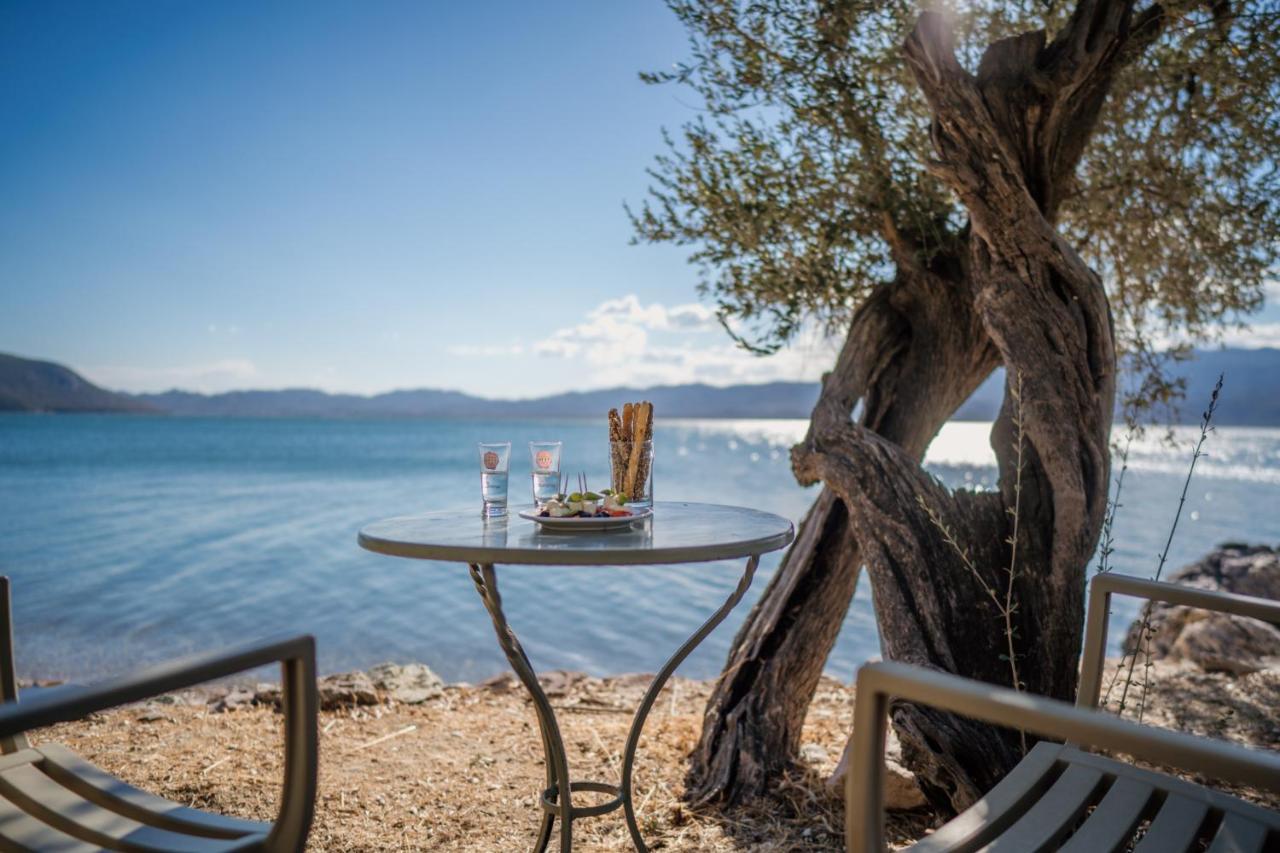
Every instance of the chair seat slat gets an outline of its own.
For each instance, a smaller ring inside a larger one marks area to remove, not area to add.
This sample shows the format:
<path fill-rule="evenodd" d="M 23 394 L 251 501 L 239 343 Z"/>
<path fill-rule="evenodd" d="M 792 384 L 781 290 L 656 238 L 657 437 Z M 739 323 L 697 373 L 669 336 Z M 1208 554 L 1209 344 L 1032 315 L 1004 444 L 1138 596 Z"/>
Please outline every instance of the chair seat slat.
<path fill-rule="evenodd" d="M 39 746 L 42 769 L 61 784 L 90 801 L 146 824 L 179 832 L 213 838 L 233 839 L 252 834 L 268 833 L 270 825 L 197 810 L 175 803 L 133 787 L 97 767 L 65 747 L 57 744 Z"/>
<path fill-rule="evenodd" d="M 1199 831 L 1209 814 L 1208 804 L 1177 794 L 1169 794 L 1147 831 L 1134 849 L 1134 853 L 1185 853 L 1197 838 Z"/>
<path fill-rule="evenodd" d="M 34 765 L 27 764 L 0 771 L 0 795 L 33 816 L 66 834 L 108 849 L 141 853 L 214 853 L 226 850 L 231 844 L 227 840 L 206 838 L 177 833 L 145 825 L 121 814 L 91 803 L 46 775 Z M 0 824 L 0 834 L 6 830 Z"/>
<path fill-rule="evenodd" d="M 1227 813 L 1224 818 L 1208 849 L 1208 853 L 1261 853 L 1267 840 L 1268 828 L 1239 814 Z"/>
<path fill-rule="evenodd" d="M 1031 802 L 1053 782 L 1053 773 L 1061 745 L 1043 741 L 1034 747 L 1013 770 L 984 797 L 937 831 L 908 849 L 913 853 L 968 853 L 977 849 L 1014 822 Z"/>
<path fill-rule="evenodd" d="M 101 853 L 101 847 L 62 832 L 27 813 L 13 803 L 0 797 L 0 851 L 30 851 L 34 853 Z"/>
<path fill-rule="evenodd" d="M 1107 778 L 1099 769 L 1070 764 L 1050 788 L 1005 832 L 983 849 L 985 853 L 1038 853 L 1049 850 L 1056 850 L 1060 840 L 1073 830 L 1079 818 L 1094 801 L 1097 792 Z"/>
<path fill-rule="evenodd" d="M 1062 853 L 1110 853 L 1124 849 L 1145 814 L 1155 792 L 1151 784 L 1132 778 L 1122 777 L 1117 779 L 1095 809 L 1062 848 Z"/>

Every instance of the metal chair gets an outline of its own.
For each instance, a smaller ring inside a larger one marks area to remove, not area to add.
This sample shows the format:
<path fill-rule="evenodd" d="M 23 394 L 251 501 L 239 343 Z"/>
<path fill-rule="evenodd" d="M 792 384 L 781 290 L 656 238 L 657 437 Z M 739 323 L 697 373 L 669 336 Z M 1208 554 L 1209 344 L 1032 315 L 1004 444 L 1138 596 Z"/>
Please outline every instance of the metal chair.
<path fill-rule="evenodd" d="M 317 777 L 317 703 L 314 638 L 305 635 L 246 644 L 225 651 L 192 656 L 98 684 L 60 688 L 19 704 L 14 662 L 9 578 L 0 577 L 0 772 L 0 851 L 147 851 L 220 853 L 224 851 L 278 853 L 303 850 L 313 817 Z M 284 784 L 277 821 L 258 823 L 196 810 L 133 788 L 57 744 L 31 746 L 25 735 L 29 730 L 79 718 L 111 707 L 134 702 L 276 662 L 282 663 L 285 742 Z"/>
<path fill-rule="evenodd" d="M 1273 853 L 1280 850 L 1280 814 L 1197 784 L 1088 752 L 1083 747 L 1098 748 L 1228 781 L 1280 793 L 1280 754 L 1247 749 L 1233 744 L 1142 725 L 1096 710 L 1102 676 L 1110 598 L 1113 593 L 1247 616 L 1280 625 L 1280 602 L 1205 590 L 1105 573 L 1092 581 L 1080 689 L 1074 705 L 903 663 L 885 662 L 864 665 L 857 674 L 853 763 L 846 782 L 846 844 L 853 853 L 883 851 L 883 762 L 886 716 L 891 696 L 1069 743 L 1041 742 L 986 796 L 934 833 L 907 849 L 917 853 L 984 850 L 1026 853 L 1041 851 L 1168 853 L 1206 849 L 1212 853 Z"/>

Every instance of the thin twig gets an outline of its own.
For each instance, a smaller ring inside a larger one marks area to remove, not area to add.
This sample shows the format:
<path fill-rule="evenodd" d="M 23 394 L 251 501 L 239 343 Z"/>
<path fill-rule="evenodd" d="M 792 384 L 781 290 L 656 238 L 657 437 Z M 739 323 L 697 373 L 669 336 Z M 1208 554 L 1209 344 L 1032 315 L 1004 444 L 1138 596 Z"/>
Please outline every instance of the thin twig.
<path fill-rule="evenodd" d="M 1118 511 L 1123 505 L 1120 500 L 1132 441 L 1136 432 L 1131 426 L 1127 431 L 1124 443 L 1118 454 L 1120 469 L 1112 498 L 1108 501 L 1107 510 L 1104 517 L 1101 547 L 1099 553 L 1099 562 L 1095 573 L 1104 573 L 1111 570 L 1110 558 L 1114 551 L 1114 526 Z"/>
<path fill-rule="evenodd" d="M 363 743 L 353 748 L 356 751 L 365 749 L 374 746 L 416 730 L 417 726 L 411 724 L 393 732 Z"/>
<path fill-rule="evenodd" d="M 1202 448 L 1213 429 L 1212 423 L 1225 377 L 1220 375 L 1212 391 L 1208 408 L 1202 414 L 1199 437 L 1195 446 L 1173 521 L 1163 549 L 1159 556 L 1154 580 L 1160 580 L 1180 519 L 1197 461 L 1204 453 Z M 1122 714 L 1126 707 L 1128 690 L 1133 683 L 1138 654 L 1142 652 L 1144 659 L 1144 669 L 1137 719 L 1141 722 L 1145 707 L 1151 666 L 1151 639 L 1153 632 L 1151 626 L 1152 608 L 1150 602 L 1144 608 L 1135 648 L 1130 652 L 1127 672 L 1121 694 L 1118 711 Z M 1120 666 L 1124 667 L 1123 657 Z"/>
<path fill-rule="evenodd" d="M 1016 428 L 1016 464 L 1013 506 L 1006 510 L 1012 519 L 1011 534 L 1006 540 L 1010 547 L 1010 559 L 1006 572 L 1006 582 L 1003 594 L 999 593 L 974 565 L 967 548 L 961 546 L 954 533 L 941 516 L 929 505 L 922 495 L 916 499 L 933 524 L 937 528 L 996 607 L 1003 621 L 1007 652 L 1003 657 L 1009 662 L 1012 685 L 1015 690 L 1021 692 L 1024 686 L 1018 669 L 1016 643 L 1017 630 L 1013 618 L 1018 609 L 1015 594 L 1016 590 L 1020 508 L 1024 462 L 1025 430 L 1022 415 L 1022 380 L 1019 372 L 1008 389 L 1014 402 L 1013 423 Z M 1027 748 L 1025 732 L 1019 730 L 1024 755 Z"/>
<path fill-rule="evenodd" d="M 219 766 L 231 760 L 232 756 L 226 756 L 206 766 L 200 771 L 202 775 L 207 773 Z"/>

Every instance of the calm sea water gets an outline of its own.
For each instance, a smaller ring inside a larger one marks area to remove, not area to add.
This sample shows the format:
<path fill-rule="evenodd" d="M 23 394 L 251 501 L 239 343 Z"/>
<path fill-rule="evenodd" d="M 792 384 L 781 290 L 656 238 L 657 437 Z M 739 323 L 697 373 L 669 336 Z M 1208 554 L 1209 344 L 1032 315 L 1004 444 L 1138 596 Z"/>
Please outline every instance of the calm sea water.
<path fill-rule="evenodd" d="M 0 415 L 0 570 L 14 578 L 19 667 L 23 676 L 83 678 L 122 670 L 131 665 L 281 631 L 310 631 L 318 636 L 323 671 L 362 667 L 386 660 L 426 662 L 448 680 L 482 678 L 507 668 L 464 566 L 393 559 L 364 552 L 354 542 L 360 525 L 383 516 L 479 504 L 475 441 L 513 441 L 513 472 L 528 470 L 524 443 L 534 439 L 563 439 L 566 468 L 603 479 L 608 451 L 602 424 L 547 421 L 286 420 Z M 537 667 L 605 672 L 652 671 L 725 598 L 741 568 L 734 562 L 657 568 L 512 568 L 500 573 L 508 614 Z M 714 421 L 662 422 L 657 431 L 657 497 L 754 505 L 798 520 L 816 493 L 796 487 L 789 470 L 787 450 L 804 432 L 804 421 Z M 1197 471 L 1171 559 L 1175 568 L 1223 541 L 1280 542 L 1280 430 L 1223 428 L 1215 432 Z M 1174 513 L 1189 455 L 1192 430 L 1180 430 L 1172 447 L 1153 437 L 1134 445 L 1117 525 L 1117 570 L 1150 576 Z M 930 450 L 928 467 L 947 484 L 990 487 L 995 474 L 985 423 L 948 424 Z M 866 584 L 862 584 L 829 664 L 831 674 L 846 678 L 879 647 Z M 704 677 L 717 673 L 738 625 L 779 561 L 770 554 L 747 600 L 685 664 L 682 674 Z M 1116 624 L 1132 618 L 1134 607 L 1120 606 Z M 522 497 L 526 479 L 513 476 L 512 489 Z"/>

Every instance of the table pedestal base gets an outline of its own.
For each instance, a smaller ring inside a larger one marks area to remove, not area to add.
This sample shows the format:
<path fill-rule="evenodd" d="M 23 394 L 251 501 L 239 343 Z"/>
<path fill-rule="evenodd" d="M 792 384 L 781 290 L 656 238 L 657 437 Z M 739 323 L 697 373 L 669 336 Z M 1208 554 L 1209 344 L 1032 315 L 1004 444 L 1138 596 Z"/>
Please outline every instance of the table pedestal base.
<path fill-rule="evenodd" d="M 741 599 L 750 585 L 759 561 L 759 556 L 751 556 L 736 588 L 719 609 L 671 656 L 650 684 L 633 719 L 623 755 L 620 784 L 570 780 L 567 758 L 555 713 L 518 639 L 508 623 L 502 609 L 495 568 L 492 564 L 470 564 L 471 576 L 493 623 L 499 644 L 516 674 L 533 700 L 546 759 L 547 785 L 540 798 L 543 816 L 533 851 L 539 853 L 547 849 L 558 817 L 561 852 L 568 853 L 572 850 L 572 822 L 579 818 L 602 815 L 622 808 L 636 851 L 647 851 L 636 821 L 632 792 L 632 775 L 636 750 L 646 718 L 663 687 L 680 664 L 728 614 Z M 592 792 L 613 795 L 613 799 L 593 806 L 573 806 L 572 801 L 575 792 Z"/>

